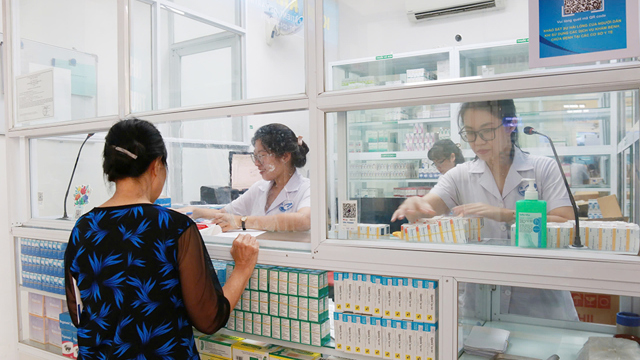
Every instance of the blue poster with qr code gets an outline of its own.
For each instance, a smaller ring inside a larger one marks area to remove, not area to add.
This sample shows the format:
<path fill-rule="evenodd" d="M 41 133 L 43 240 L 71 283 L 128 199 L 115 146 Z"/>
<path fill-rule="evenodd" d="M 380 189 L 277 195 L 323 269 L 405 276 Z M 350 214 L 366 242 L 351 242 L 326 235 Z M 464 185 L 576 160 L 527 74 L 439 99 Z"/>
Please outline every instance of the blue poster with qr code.
<path fill-rule="evenodd" d="M 542 58 L 620 49 L 625 49 L 627 45 L 626 18 L 626 1 L 622 0 L 539 0 L 539 26 L 540 56 Z"/>
<path fill-rule="evenodd" d="M 638 43 L 638 0 L 530 0 L 530 42 L 530 46 L 535 47 L 532 52 L 531 65 L 541 66 L 558 65 L 604 60 L 619 59 L 636 56 L 640 47 Z"/>

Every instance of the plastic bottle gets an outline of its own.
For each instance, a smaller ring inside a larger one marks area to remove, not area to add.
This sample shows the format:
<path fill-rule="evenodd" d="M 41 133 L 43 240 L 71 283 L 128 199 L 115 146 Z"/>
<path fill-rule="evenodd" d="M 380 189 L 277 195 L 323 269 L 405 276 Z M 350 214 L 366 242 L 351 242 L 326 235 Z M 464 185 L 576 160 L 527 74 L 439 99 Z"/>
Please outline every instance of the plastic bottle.
<path fill-rule="evenodd" d="M 525 247 L 547 248 L 547 210 L 546 201 L 539 200 L 537 191 L 534 185 L 535 179 L 523 179 L 523 181 L 529 181 L 529 186 L 525 192 L 524 199 L 516 202 L 516 237 L 515 242 L 516 246 Z"/>

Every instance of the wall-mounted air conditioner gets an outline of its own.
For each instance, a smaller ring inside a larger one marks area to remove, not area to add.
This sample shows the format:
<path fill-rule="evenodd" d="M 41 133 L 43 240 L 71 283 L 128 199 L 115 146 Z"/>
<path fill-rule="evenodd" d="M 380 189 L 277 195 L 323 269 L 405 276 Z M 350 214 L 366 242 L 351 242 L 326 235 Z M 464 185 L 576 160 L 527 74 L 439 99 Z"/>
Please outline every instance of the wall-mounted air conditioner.
<path fill-rule="evenodd" d="M 477 10 L 493 9 L 504 8 L 504 0 L 419 0 L 405 0 L 406 4 L 407 15 L 410 20 L 415 22 L 432 18 L 437 18 L 449 15 L 465 12 Z"/>

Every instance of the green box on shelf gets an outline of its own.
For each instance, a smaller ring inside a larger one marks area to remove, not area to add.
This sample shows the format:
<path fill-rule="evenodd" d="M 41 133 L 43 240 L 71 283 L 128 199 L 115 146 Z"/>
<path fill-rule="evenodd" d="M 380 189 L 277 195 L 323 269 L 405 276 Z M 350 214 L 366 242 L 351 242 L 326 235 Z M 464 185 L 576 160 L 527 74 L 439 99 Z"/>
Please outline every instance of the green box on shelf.
<path fill-rule="evenodd" d="M 271 338 L 279 340 L 281 339 L 281 318 L 273 316 L 271 318 L 272 331 Z"/>
<path fill-rule="evenodd" d="M 262 330 L 262 315 L 258 313 L 254 313 L 252 314 L 253 318 L 253 325 L 252 323 L 253 329 L 253 334 L 258 336 L 262 336 L 263 335 Z"/>

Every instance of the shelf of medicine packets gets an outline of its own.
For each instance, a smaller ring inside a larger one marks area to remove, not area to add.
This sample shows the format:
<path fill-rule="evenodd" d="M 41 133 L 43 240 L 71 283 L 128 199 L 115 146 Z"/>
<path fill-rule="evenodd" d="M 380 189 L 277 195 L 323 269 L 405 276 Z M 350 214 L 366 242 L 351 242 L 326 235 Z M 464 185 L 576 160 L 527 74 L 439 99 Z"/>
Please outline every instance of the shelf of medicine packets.
<path fill-rule="evenodd" d="M 299 349 L 315 353 L 321 353 L 324 357 L 333 356 L 344 358 L 345 354 L 349 356 L 349 359 L 362 360 L 369 360 L 373 358 L 369 356 L 359 355 L 351 353 L 347 354 L 341 351 L 335 350 L 335 341 L 333 337 L 329 343 L 323 347 L 319 347 L 291 342 L 282 340 L 273 339 L 273 338 L 239 332 L 223 328 L 217 332 L 242 338 L 255 340 L 271 344 L 283 346 L 285 347 Z"/>
<path fill-rule="evenodd" d="M 383 178 L 385 179 L 363 178 L 350 178 L 349 181 L 366 182 L 393 182 L 395 183 L 404 181 L 414 183 L 423 183 L 421 182 L 430 183 L 437 183 L 439 178 L 395 178 L 389 179 Z"/>
<path fill-rule="evenodd" d="M 449 115 L 445 117 L 423 118 L 418 118 L 402 120 L 371 121 L 355 122 L 350 122 L 347 127 L 374 127 L 378 126 L 401 125 L 406 125 L 418 123 L 450 123 L 451 119 Z"/>
<path fill-rule="evenodd" d="M 397 151 L 395 152 L 372 152 L 350 153 L 348 155 L 348 161 L 369 160 L 421 160 L 425 159 L 427 155 L 427 151 Z"/>
<path fill-rule="evenodd" d="M 329 73 L 331 77 L 329 84 L 336 90 L 382 85 L 399 85 L 407 82 L 407 70 L 421 68 L 442 78 L 449 76 L 449 58 L 450 54 L 448 49 L 433 50 L 398 54 L 388 54 L 329 63 Z"/>

